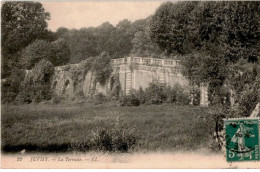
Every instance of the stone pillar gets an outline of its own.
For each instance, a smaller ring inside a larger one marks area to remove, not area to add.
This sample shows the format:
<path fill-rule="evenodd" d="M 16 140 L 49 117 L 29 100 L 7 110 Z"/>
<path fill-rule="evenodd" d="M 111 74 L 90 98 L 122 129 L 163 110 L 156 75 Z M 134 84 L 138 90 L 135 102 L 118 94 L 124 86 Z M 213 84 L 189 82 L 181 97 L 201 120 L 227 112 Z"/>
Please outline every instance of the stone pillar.
<path fill-rule="evenodd" d="M 206 108 L 209 104 L 208 97 L 208 83 L 201 83 L 200 86 L 200 106 L 206 106 Z"/>
<path fill-rule="evenodd" d="M 136 70 L 135 71 L 134 69 L 133 74 L 132 76 L 133 84 L 132 88 L 135 89 L 139 89 L 137 88 L 136 87 Z"/>
<path fill-rule="evenodd" d="M 132 73 L 133 72 L 129 71 L 125 73 L 126 79 L 126 89 L 125 92 L 126 90 L 125 94 L 128 95 L 129 95 L 132 89 Z"/>
<path fill-rule="evenodd" d="M 230 93 L 230 106 L 233 107 L 235 103 L 234 95 L 234 91 L 231 89 L 229 89 Z"/>

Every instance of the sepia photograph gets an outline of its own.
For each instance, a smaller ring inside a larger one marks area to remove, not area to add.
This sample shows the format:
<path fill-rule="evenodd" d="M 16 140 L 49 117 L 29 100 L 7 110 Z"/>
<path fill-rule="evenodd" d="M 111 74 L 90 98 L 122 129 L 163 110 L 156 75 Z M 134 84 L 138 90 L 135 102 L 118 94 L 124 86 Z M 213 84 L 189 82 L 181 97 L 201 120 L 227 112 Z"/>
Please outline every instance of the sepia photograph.
<path fill-rule="evenodd" d="M 114 0 L 90 1 L 49 1 L 1 1 L 1 169 L 159 169 L 260 169 L 260 1 L 141 1 L 118 1 Z"/>

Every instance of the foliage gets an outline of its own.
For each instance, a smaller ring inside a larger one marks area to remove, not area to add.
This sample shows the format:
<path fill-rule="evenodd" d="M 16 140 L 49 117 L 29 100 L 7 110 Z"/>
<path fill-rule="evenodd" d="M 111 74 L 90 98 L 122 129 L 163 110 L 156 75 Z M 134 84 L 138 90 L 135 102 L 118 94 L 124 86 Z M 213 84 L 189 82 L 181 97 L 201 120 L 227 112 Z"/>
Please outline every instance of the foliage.
<path fill-rule="evenodd" d="M 153 16 L 150 23 L 151 37 L 157 44 L 161 49 L 166 51 L 169 54 L 173 53 L 182 54 L 189 52 L 193 41 L 196 42 L 196 40 L 194 37 L 194 30 L 196 30 L 196 25 L 193 25 L 193 11 L 198 3 L 199 2 L 181 2 L 177 3 L 167 2 L 161 5 L 157 10 Z"/>
<path fill-rule="evenodd" d="M 7 76 L 10 72 L 12 67 L 17 65 L 19 58 L 19 52 L 24 48 L 33 42 L 34 40 L 39 39 L 49 38 L 51 35 L 51 33 L 47 31 L 47 22 L 50 18 L 50 14 L 46 12 L 40 2 L 5 2 L 2 4 L 1 17 L 1 35 L 2 43 L 1 47 L 2 51 L 2 63 L 3 61 L 2 70 L 2 76 Z"/>
<path fill-rule="evenodd" d="M 192 95 L 190 96 L 193 96 L 192 104 L 196 106 L 200 105 L 200 90 L 198 86 L 192 85 L 191 93 Z"/>
<path fill-rule="evenodd" d="M 96 81 L 102 84 L 106 83 L 105 82 L 109 77 L 112 72 L 112 68 L 110 63 L 111 57 L 105 52 L 102 53 L 102 54 L 95 58 L 95 60 L 92 64 L 92 71 L 94 72 Z"/>
<path fill-rule="evenodd" d="M 4 80 L 1 81 L 1 99 L 2 103 L 9 103 L 13 101 L 15 99 L 19 92 L 19 88 L 20 84 L 24 79 L 25 75 L 25 72 L 26 71 L 15 68 L 12 71 L 10 76 Z"/>
<path fill-rule="evenodd" d="M 141 104 L 156 104 L 169 103 L 173 103 L 182 105 L 186 105 L 189 104 L 190 100 L 189 95 L 185 92 L 183 88 L 177 84 L 172 87 L 158 84 L 159 83 L 150 83 L 149 87 L 144 90 L 141 87 L 138 91 L 133 91 L 131 95 L 122 98 L 121 104 L 127 106 L 128 104 L 133 105 L 132 101 L 137 101 L 138 99 L 138 106 L 140 101 Z"/>
<path fill-rule="evenodd" d="M 238 105 L 240 105 L 236 107 L 238 111 L 237 111 L 239 114 L 239 116 L 250 116 L 250 115 L 256 106 L 256 105 L 260 100 L 259 92 L 260 94 L 259 84 L 256 86 L 256 84 L 254 84 L 254 85 L 250 87 L 250 86 L 245 88 L 240 94 L 241 97 L 240 98 L 238 101 Z M 259 88 L 255 88 L 257 87 L 258 87 Z"/>
<path fill-rule="evenodd" d="M 57 96 L 58 95 L 53 94 L 51 100 L 52 104 L 55 104 L 53 105 L 58 104 L 61 102 L 61 97 Z"/>
<path fill-rule="evenodd" d="M 134 130 L 126 132 L 126 127 L 124 123 L 119 123 L 121 122 L 117 119 L 116 123 L 112 126 L 111 130 L 104 127 L 104 125 L 99 126 L 97 130 L 98 131 L 93 132 L 93 137 L 91 141 L 91 143 L 93 147 L 93 149 L 95 149 L 103 151 L 112 151 L 127 152 L 135 146 L 137 142 L 137 138 L 134 133 Z"/>
<path fill-rule="evenodd" d="M 151 37 L 162 50 L 170 54 L 179 55 L 184 67 L 183 73 L 190 79 L 191 83 L 197 85 L 202 82 L 208 82 L 209 84 L 211 97 L 218 97 L 219 101 L 224 98 L 221 89 L 231 73 L 229 70 L 234 64 L 239 63 L 240 59 L 244 59 L 250 63 L 257 63 L 259 54 L 259 45 L 260 31 L 259 33 L 260 17 L 259 10 L 260 6 L 260 2 L 230 2 L 226 1 L 220 2 L 202 2 L 180 2 L 176 3 L 168 2 L 161 5 L 151 19 L 150 25 Z M 238 84 L 242 86 L 243 84 Z"/>
<path fill-rule="evenodd" d="M 43 100 L 50 100 L 52 95 L 51 89 L 51 85 L 50 80 L 54 71 L 54 67 L 53 67 L 52 63 L 44 59 L 43 59 L 37 63 L 33 69 L 29 72 L 25 78 L 25 80 L 21 83 L 20 88 L 19 94 L 16 98 L 16 100 L 20 103 L 24 103 L 39 102 Z"/>
<path fill-rule="evenodd" d="M 133 94 L 129 95 L 123 96 L 120 98 L 120 105 L 123 106 L 139 106 L 140 104 L 140 102 L 138 98 Z"/>
<path fill-rule="evenodd" d="M 146 98 L 145 101 L 146 104 L 160 104 L 166 102 L 167 98 L 167 96 L 164 91 L 164 87 L 159 85 L 159 84 L 150 83 L 149 87 L 145 89 Z"/>
<path fill-rule="evenodd" d="M 146 19 L 137 20 L 132 23 L 126 19 L 124 19 L 114 26 L 108 22 L 103 22 L 100 26 L 94 27 L 82 28 L 78 30 L 74 29 L 67 29 L 62 27 L 57 30 L 56 35 L 60 38 L 64 38 L 69 42 L 71 54 L 70 59 L 70 63 L 77 63 L 90 57 L 95 57 L 99 55 L 103 52 L 107 52 L 112 58 L 116 58 L 123 57 L 129 55 L 133 47 L 132 41 L 134 37 L 137 32 L 143 32 L 144 28 L 147 24 Z M 152 48 L 148 48 L 149 50 Z M 132 52 L 136 52 L 135 50 Z"/>
<path fill-rule="evenodd" d="M 138 99 L 140 103 L 141 104 L 145 104 L 146 96 L 145 92 L 142 88 L 141 86 L 138 91 L 137 89 L 136 93 L 135 91 L 134 93 Z"/>
<path fill-rule="evenodd" d="M 110 84 L 111 86 L 111 90 L 109 92 L 109 97 L 113 99 L 114 97 L 114 99 L 118 99 L 120 95 L 120 91 L 121 87 L 119 78 L 119 74 L 117 73 L 118 74 L 114 74 L 111 78 Z"/>
<path fill-rule="evenodd" d="M 49 42 L 42 40 L 35 40 L 35 41 L 23 50 L 21 59 L 20 60 L 21 66 L 22 66 L 27 69 L 32 69 L 36 63 L 37 63 L 42 59 L 48 59 L 51 55 L 51 51 L 50 53 L 51 48 L 51 44 Z"/>
<path fill-rule="evenodd" d="M 132 51 L 131 49 L 131 54 L 135 56 L 142 57 L 157 57 L 157 59 L 160 53 L 161 53 L 160 50 L 157 45 L 153 42 L 152 41 L 150 37 L 149 30 L 148 26 L 146 26 L 144 30 L 138 31 L 136 32 L 132 41 L 133 47 Z"/>
<path fill-rule="evenodd" d="M 69 62 L 70 58 L 70 54 L 69 43 L 64 39 L 60 38 L 55 41 L 51 42 L 51 55 L 48 59 L 49 61 L 53 63 L 54 66 L 58 66 L 67 64 Z"/>
<path fill-rule="evenodd" d="M 54 66 L 62 65 L 66 64 L 69 60 L 70 51 L 69 46 L 66 40 L 62 39 L 57 40 L 53 42 L 49 42 L 44 40 L 37 40 L 25 48 L 22 52 L 22 56 L 20 60 L 21 66 L 27 69 L 32 69 L 36 63 L 40 61 L 41 59 L 45 59 L 48 60 L 53 63 Z"/>
<path fill-rule="evenodd" d="M 106 96 L 102 93 L 99 93 L 95 94 L 93 98 L 94 102 L 94 104 L 101 104 L 107 101 L 108 100 Z"/>

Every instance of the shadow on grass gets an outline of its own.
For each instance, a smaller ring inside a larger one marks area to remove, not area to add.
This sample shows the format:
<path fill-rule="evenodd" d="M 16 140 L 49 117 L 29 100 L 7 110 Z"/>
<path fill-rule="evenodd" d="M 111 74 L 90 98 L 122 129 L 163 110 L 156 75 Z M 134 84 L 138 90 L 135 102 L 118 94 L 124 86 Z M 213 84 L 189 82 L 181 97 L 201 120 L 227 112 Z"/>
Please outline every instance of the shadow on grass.
<path fill-rule="evenodd" d="M 26 150 L 26 152 L 44 152 L 48 153 L 58 152 L 64 152 L 73 151 L 73 149 L 71 149 L 71 144 L 69 143 L 64 143 L 62 144 L 49 144 L 45 146 L 42 146 L 34 144 L 30 144 L 14 145 L 6 145 L 2 147 L 2 152 L 5 153 L 15 153 L 19 152 L 23 150 Z"/>

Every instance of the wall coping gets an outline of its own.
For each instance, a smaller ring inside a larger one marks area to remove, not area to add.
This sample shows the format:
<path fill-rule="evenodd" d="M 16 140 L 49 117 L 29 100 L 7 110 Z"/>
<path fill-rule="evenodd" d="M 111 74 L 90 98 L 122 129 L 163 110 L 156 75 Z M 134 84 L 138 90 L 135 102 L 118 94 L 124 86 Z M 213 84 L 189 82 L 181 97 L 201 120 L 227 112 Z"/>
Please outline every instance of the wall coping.
<path fill-rule="evenodd" d="M 145 57 L 124 57 L 126 58 L 122 58 L 112 59 L 111 62 L 113 66 L 115 66 L 123 64 L 129 64 L 133 63 L 147 65 L 167 66 L 172 67 L 180 66 L 180 60 L 166 59 L 155 58 Z"/>

